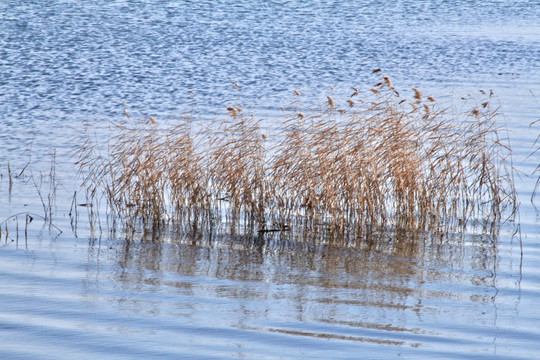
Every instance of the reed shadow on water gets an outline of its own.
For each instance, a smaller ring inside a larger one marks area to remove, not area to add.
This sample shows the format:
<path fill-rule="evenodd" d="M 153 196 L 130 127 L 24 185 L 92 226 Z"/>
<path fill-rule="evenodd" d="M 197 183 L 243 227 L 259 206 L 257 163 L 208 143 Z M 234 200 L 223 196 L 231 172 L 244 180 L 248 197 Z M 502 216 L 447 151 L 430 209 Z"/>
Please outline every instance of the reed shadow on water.
<path fill-rule="evenodd" d="M 326 104 L 312 104 L 295 90 L 296 100 L 285 108 L 277 131 L 262 126 L 263 120 L 247 114 L 240 106 L 228 106 L 229 119 L 210 122 L 195 121 L 187 115 L 174 123 L 159 121 L 152 117 L 140 120 L 132 119 L 127 111 L 124 121 L 112 124 L 106 146 L 97 141 L 88 127 L 76 155 L 88 201 L 97 205 L 104 199 L 108 213 L 124 229 L 146 228 L 155 231 L 169 225 L 188 231 L 219 228 L 225 225 L 234 232 L 239 228 L 255 233 L 291 231 L 343 238 L 359 238 L 375 231 L 395 230 L 445 232 L 480 224 L 487 230 L 495 231 L 500 223 L 516 213 L 517 204 L 509 139 L 498 107 L 492 105 L 492 94 L 483 93 L 484 100 L 472 99 L 458 110 L 456 104 L 441 104 L 431 96 L 424 99 L 421 89 L 412 88 L 412 100 L 401 97 L 389 77 L 385 76 L 363 96 L 356 88 L 349 98 L 342 102 L 329 96 Z"/>

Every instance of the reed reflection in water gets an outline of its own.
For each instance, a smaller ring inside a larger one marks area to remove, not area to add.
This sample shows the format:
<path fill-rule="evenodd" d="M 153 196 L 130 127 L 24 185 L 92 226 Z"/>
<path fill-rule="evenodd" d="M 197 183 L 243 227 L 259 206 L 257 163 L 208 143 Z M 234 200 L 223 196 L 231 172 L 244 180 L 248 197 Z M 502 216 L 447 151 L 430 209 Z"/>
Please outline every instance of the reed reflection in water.
<path fill-rule="evenodd" d="M 429 349 L 452 323 L 469 324 L 473 329 L 496 323 L 497 283 L 497 238 L 492 236 L 455 234 L 442 237 L 438 234 L 413 237 L 406 233 L 375 235 L 366 239 L 344 243 L 305 239 L 285 233 L 279 234 L 268 233 L 253 236 L 229 235 L 171 237 L 167 235 L 121 241 L 109 247 L 95 245 L 89 247 L 89 258 L 97 264 L 103 256 L 97 250 L 109 252 L 107 258 L 113 259 L 111 300 L 117 310 L 163 317 L 193 326 L 215 324 L 215 332 L 225 329 L 239 329 L 247 332 L 284 335 L 285 339 L 278 337 L 271 341 L 284 341 L 290 336 L 415 347 L 425 346 Z M 160 292 L 160 297 L 150 296 Z"/>

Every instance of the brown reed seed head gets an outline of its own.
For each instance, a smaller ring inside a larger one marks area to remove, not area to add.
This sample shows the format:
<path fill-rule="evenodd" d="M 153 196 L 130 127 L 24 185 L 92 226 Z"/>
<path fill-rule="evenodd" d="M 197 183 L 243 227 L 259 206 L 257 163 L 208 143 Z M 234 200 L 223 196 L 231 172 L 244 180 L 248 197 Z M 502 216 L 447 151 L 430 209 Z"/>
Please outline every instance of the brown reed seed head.
<path fill-rule="evenodd" d="M 328 104 L 330 109 L 334 109 L 335 107 L 335 103 L 333 98 L 329 96 L 327 96 Z"/>
<path fill-rule="evenodd" d="M 412 88 L 412 89 L 414 93 L 414 97 L 419 103 L 422 99 L 422 91 L 416 88 Z"/>
<path fill-rule="evenodd" d="M 383 79 L 386 86 L 391 89 L 394 89 L 393 83 L 392 83 L 391 79 L 387 76 L 383 76 Z"/>

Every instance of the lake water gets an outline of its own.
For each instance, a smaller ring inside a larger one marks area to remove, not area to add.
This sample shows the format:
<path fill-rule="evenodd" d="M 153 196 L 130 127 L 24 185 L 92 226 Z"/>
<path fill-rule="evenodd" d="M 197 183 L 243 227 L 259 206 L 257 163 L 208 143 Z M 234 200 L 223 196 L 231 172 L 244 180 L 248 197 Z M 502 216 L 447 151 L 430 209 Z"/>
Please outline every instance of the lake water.
<path fill-rule="evenodd" d="M 540 118 L 540 3 L 536 1 L 355 1 L 200 1 L 0 1 L 0 219 L 3 223 L 0 248 L 0 358 L 245 358 L 254 359 L 305 358 L 492 358 L 527 359 L 540 357 L 540 218 L 530 201 L 536 180 L 531 174 L 540 161 L 540 154 L 531 155 L 540 126 L 529 128 L 530 123 Z M 76 225 L 69 215 L 75 190 L 82 197 L 71 152 L 84 123 L 106 128 L 107 122 L 122 119 L 124 99 L 133 117 L 172 119 L 186 111 L 203 120 L 226 116 L 226 106 L 239 103 L 269 121 L 292 99 L 295 88 L 310 99 L 347 98 L 353 86 L 366 90 L 381 78 L 373 69 L 382 68 L 402 94 L 412 97 L 411 87 L 420 87 L 426 95 L 455 100 L 492 89 L 501 103 L 513 148 L 520 205 L 520 221 L 503 225 L 497 237 L 472 233 L 414 238 L 409 234 L 390 234 L 336 246 L 290 235 L 240 236 L 225 233 L 211 237 L 166 234 L 156 237 L 142 234 L 130 239 L 89 228 L 86 209 L 79 206 Z M 49 176 L 53 151 L 55 155 L 56 193 L 52 198 L 52 226 L 40 218 L 52 192 Z M 27 226 L 27 212 L 35 218 Z"/>

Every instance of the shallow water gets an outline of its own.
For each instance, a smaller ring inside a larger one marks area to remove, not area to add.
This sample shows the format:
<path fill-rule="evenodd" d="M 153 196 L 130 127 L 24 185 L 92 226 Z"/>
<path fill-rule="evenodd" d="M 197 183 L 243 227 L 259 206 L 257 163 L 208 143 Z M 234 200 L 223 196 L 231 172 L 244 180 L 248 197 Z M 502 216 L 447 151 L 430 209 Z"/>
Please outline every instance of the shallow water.
<path fill-rule="evenodd" d="M 239 5 L 231 1 L 210 2 L 96 1 L 6 1 L 0 3 L 0 219 L 8 219 L 2 226 L 0 254 L 0 356 L 7 358 L 178 358 L 391 358 L 534 358 L 540 350 L 540 308 L 540 220 L 529 200 L 536 180 L 528 176 L 538 164 L 538 154 L 529 157 L 539 128 L 528 126 L 540 116 L 540 26 L 540 6 L 534 1 L 484 3 L 428 1 L 403 2 L 267 1 Z M 83 203 L 70 152 L 84 122 L 105 128 L 108 121 L 122 119 L 124 98 L 133 117 L 151 116 L 170 120 L 186 111 L 203 120 L 225 117 L 228 104 L 239 104 L 269 121 L 292 99 L 295 88 L 308 99 L 347 98 L 353 86 L 366 90 L 381 78 L 371 71 L 381 67 L 404 96 L 412 97 L 411 86 L 459 106 L 462 97 L 494 89 L 507 122 L 519 176 L 516 180 L 521 203 L 520 224 L 523 258 L 515 223 L 506 223 L 497 238 L 471 233 L 413 238 L 411 234 L 385 234 L 372 239 L 336 244 L 271 233 L 259 236 L 219 235 L 194 238 L 172 234 L 138 234 L 131 240 L 89 227 L 86 208 L 78 207 L 76 224 L 69 215 L 75 190 Z M 39 217 L 51 191 L 49 175 L 53 148 L 56 152 L 56 191 L 52 227 Z M 32 222 L 25 226 L 27 212 L 34 214 Z M 10 187 L 8 170 L 16 177 Z"/>

